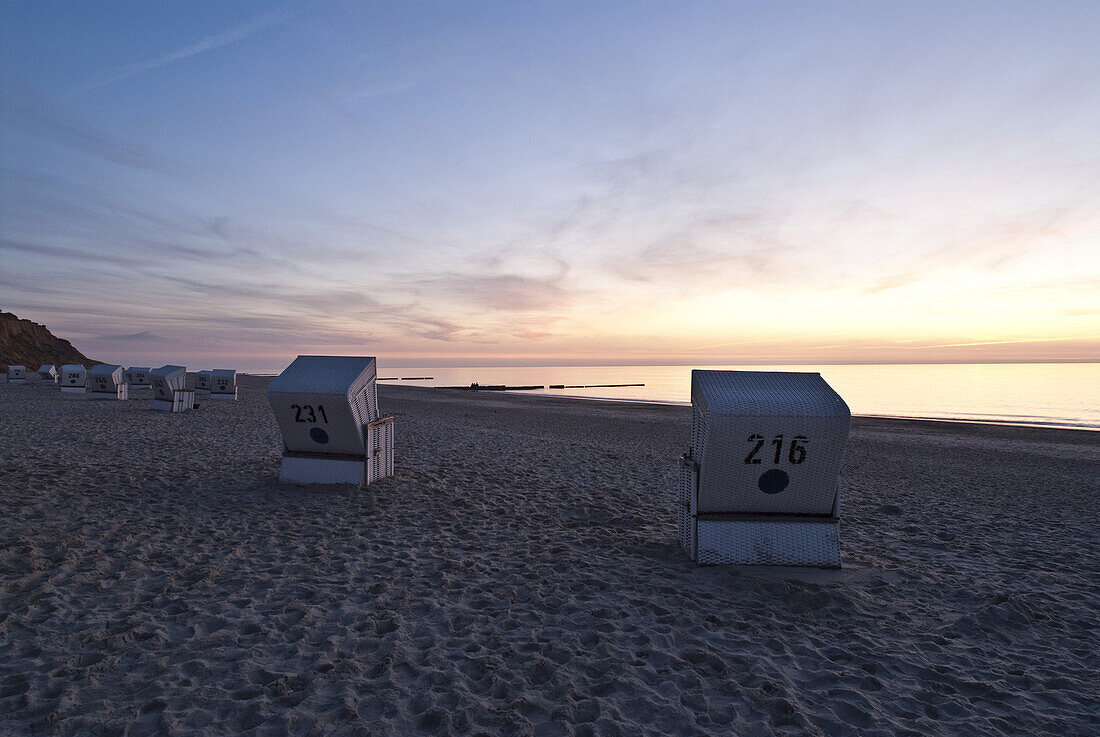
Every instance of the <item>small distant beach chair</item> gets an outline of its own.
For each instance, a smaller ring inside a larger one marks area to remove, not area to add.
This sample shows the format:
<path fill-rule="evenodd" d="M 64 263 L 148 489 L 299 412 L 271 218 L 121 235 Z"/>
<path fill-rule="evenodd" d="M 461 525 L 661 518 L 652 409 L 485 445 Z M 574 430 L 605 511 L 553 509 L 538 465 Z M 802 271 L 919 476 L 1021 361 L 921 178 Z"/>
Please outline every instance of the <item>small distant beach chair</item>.
<path fill-rule="evenodd" d="M 151 388 L 151 379 L 150 375 L 151 371 L 150 367 L 130 367 L 126 372 L 126 380 L 131 390 L 136 389 L 146 389 Z"/>
<path fill-rule="evenodd" d="M 194 388 L 196 401 L 206 400 L 210 397 L 212 381 L 212 372 L 208 370 L 200 371 L 195 374 L 195 381 Z"/>
<path fill-rule="evenodd" d="M 692 375 L 692 447 L 682 457 L 678 516 L 680 545 L 699 564 L 729 564 L 840 567 L 838 480 L 850 427 L 850 411 L 843 399 L 816 373 L 693 370 Z"/>
<path fill-rule="evenodd" d="M 123 367 L 119 365 L 100 364 L 93 367 L 88 373 L 88 394 L 90 399 L 101 399 L 124 400 L 128 399 L 128 385 L 125 380 L 125 373 Z"/>
<path fill-rule="evenodd" d="M 152 406 L 156 410 L 172 412 L 181 412 L 194 409 L 195 391 L 186 388 L 186 367 L 174 365 L 166 365 L 150 371 L 150 378 L 154 394 Z"/>
<path fill-rule="evenodd" d="M 285 442 L 279 481 L 294 484 L 369 484 L 394 474 L 394 421 L 392 417 L 380 418 L 377 399 L 375 358 L 369 357 L 298 356 L 268 387 L 267 394 Z"/>
<path fill-rule="evenodd" d="M 23 384 L 27 383 L 26 372 L 25 366 L 15 365 L 9 365 L 8 370 L 8 382 L 12 384 Z"/>
<path fill-rule="evenodd" d="M 87 376 L 87 370 L 82 364 L 70 364 L 61 366 L 61 375 L 60 388 L 63 393 L 83 394 L 86 392 Z"/>
<path fill-rule="evenodd" d="M 37 373 L 40 381 L 44 383 L 54 384 L 58 374 L 55 365 L 51 364 L 44 364 L 39 369 Z"/>
<path fill-rule="evenodd" d="M 237 399 L 237 387 L 235 378 L 236 370 L 220 369 L 216 369 L 211 372 L 211 378 L 210 399 L 224 401 Z"/>

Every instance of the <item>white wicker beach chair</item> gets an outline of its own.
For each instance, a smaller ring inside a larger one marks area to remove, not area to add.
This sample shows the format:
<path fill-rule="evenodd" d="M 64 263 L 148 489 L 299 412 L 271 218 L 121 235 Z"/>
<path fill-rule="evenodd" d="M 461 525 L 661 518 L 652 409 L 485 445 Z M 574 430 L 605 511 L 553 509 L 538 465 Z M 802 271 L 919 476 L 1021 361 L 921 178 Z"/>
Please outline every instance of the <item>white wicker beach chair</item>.
<path fill-rule="evenodd" d="M 375 358 L 370 357 L 299 356 L 267 388 L 268 397 L 281 431 L 284 443 L 280 481 L 295 484 L 368 484 L 393 474 L 393 417 L 380 418 L 377 399 Z"/>
<path fill-rule="evenodd" d="M 211 372 L 210 400 L 237 400 L 237 387 L 235 379 L 236 370 L 220 369 L 216 369 Z"/>
<path fill-rule="evenodd" d="M 156 410 L 172 412 L 181 412 L 194 409 L 195 392 L 186 388 L 186 367 L 174 365 L 166 365 L 150 371 L 150 378 L 154 394 L 152 406 Z"/>
<path fill-rule="evenodd" d="M 700 564 L 782 565 L 840 567 L 838 479 L 850 426 L 850 412 L 844 401 L 817 373 L 803 373 L 694 370 L 692 374 L 692 447 L 681 457 L 681 487 L 679 497 L 679 544 Z"/>
<path fill-rule="evenodd" d="M 196 401 L 200 400 L 209 399 L 211 391 L 212 381 L 212 371 L 206 370 L 195 373 L 195 381 L 194 388 Z"/>
<path fill-rule="evenodd" d="M 63 393 L 83 394 L 86 392 L 87 374 L 87 370 L 82 364 L 70 364 L 61 366 L 61 375 L 60 388 Z"/>
<path fill-rule="evenodd" d="M 124 400 L 128 399 L 128 385 L 125 380 L 125 373 L 123 367 L 119 365 L 100 364 L 93 367 L 88 373 L 88 393 L 90 399 L 103 399 Z"/>
<path fill-rule="evenodd" d="M 23 384 L 27 383 L 26 372 L 25 366 L 15 365 L 9 365 L 8 370 L 8 382 L 14 384 Z"/>
<path fill-rule="evenodd" d="M 51 364 L 44 364 L 39 369 L 37 373 L 40 380 L 45 383 L 55 383 L 58 374 L 55 365 Z"/>
<path fill-rule="evenodd" d="M 146 389 L 151 388 L 150 367 L 130 367 L 126 372 L 126 378 L 130 389 Z"/>

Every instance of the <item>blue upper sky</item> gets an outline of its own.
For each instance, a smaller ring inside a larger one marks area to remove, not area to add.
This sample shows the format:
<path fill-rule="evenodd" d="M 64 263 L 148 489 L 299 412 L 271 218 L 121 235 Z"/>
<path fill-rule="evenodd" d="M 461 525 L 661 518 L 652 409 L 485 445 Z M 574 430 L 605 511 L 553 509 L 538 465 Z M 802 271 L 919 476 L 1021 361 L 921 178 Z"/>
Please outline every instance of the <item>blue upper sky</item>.
<path fill-rule="evenodd" d="M 309 3 L 7 2 L 0 12 L 0 307 L 48 325 L 93 357 L 121 362 L 278 368 L 299 352 L 362 353 L 387 357 L 388 363 L 870 361 L 1100 358 L 1100 7 L 1099 3 L 467 2 L 313 2 Z"/>

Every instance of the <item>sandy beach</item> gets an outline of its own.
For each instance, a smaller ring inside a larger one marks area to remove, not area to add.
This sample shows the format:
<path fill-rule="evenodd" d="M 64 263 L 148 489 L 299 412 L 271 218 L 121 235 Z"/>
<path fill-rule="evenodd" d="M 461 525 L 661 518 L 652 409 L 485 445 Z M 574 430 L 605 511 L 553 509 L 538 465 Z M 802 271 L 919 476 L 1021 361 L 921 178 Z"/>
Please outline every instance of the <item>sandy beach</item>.
<path fill-rule="evenodd" d="M 240 400 L 178 415 L 154 412 L 148 399 L 94 402 L 44 386 L 0 385 L 0 734 L 499 735 L 1097 735 L 1100 726 L 1100 433 L 856 418 L 841 478 L 843 570 L 837 571 L 695 567 L 675 544 L 674 496 L 678 456 L 689 443 L 690 408 L 382 386 L 381 409 L 396 417 L 397 476 L 365 489 L 279 485 L 280 438 L 259 377 L 241 377 Z"/>

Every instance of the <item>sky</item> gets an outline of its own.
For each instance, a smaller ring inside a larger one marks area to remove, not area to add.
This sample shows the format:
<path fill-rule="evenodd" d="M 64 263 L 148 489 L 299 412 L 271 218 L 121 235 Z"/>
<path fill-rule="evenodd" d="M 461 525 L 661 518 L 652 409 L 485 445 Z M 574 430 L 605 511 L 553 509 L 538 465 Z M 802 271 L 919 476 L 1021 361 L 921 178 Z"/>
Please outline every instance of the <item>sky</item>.
<path fill-rule="evenodd" d="M 390 366 L 1100 360 L 1100 2 L 546 2 L 5 2 L 0 5 L 0 308 L 41 323 L 95 359 L 129 364 L 282 368 L 298 353 L 374 355 Z"/>

